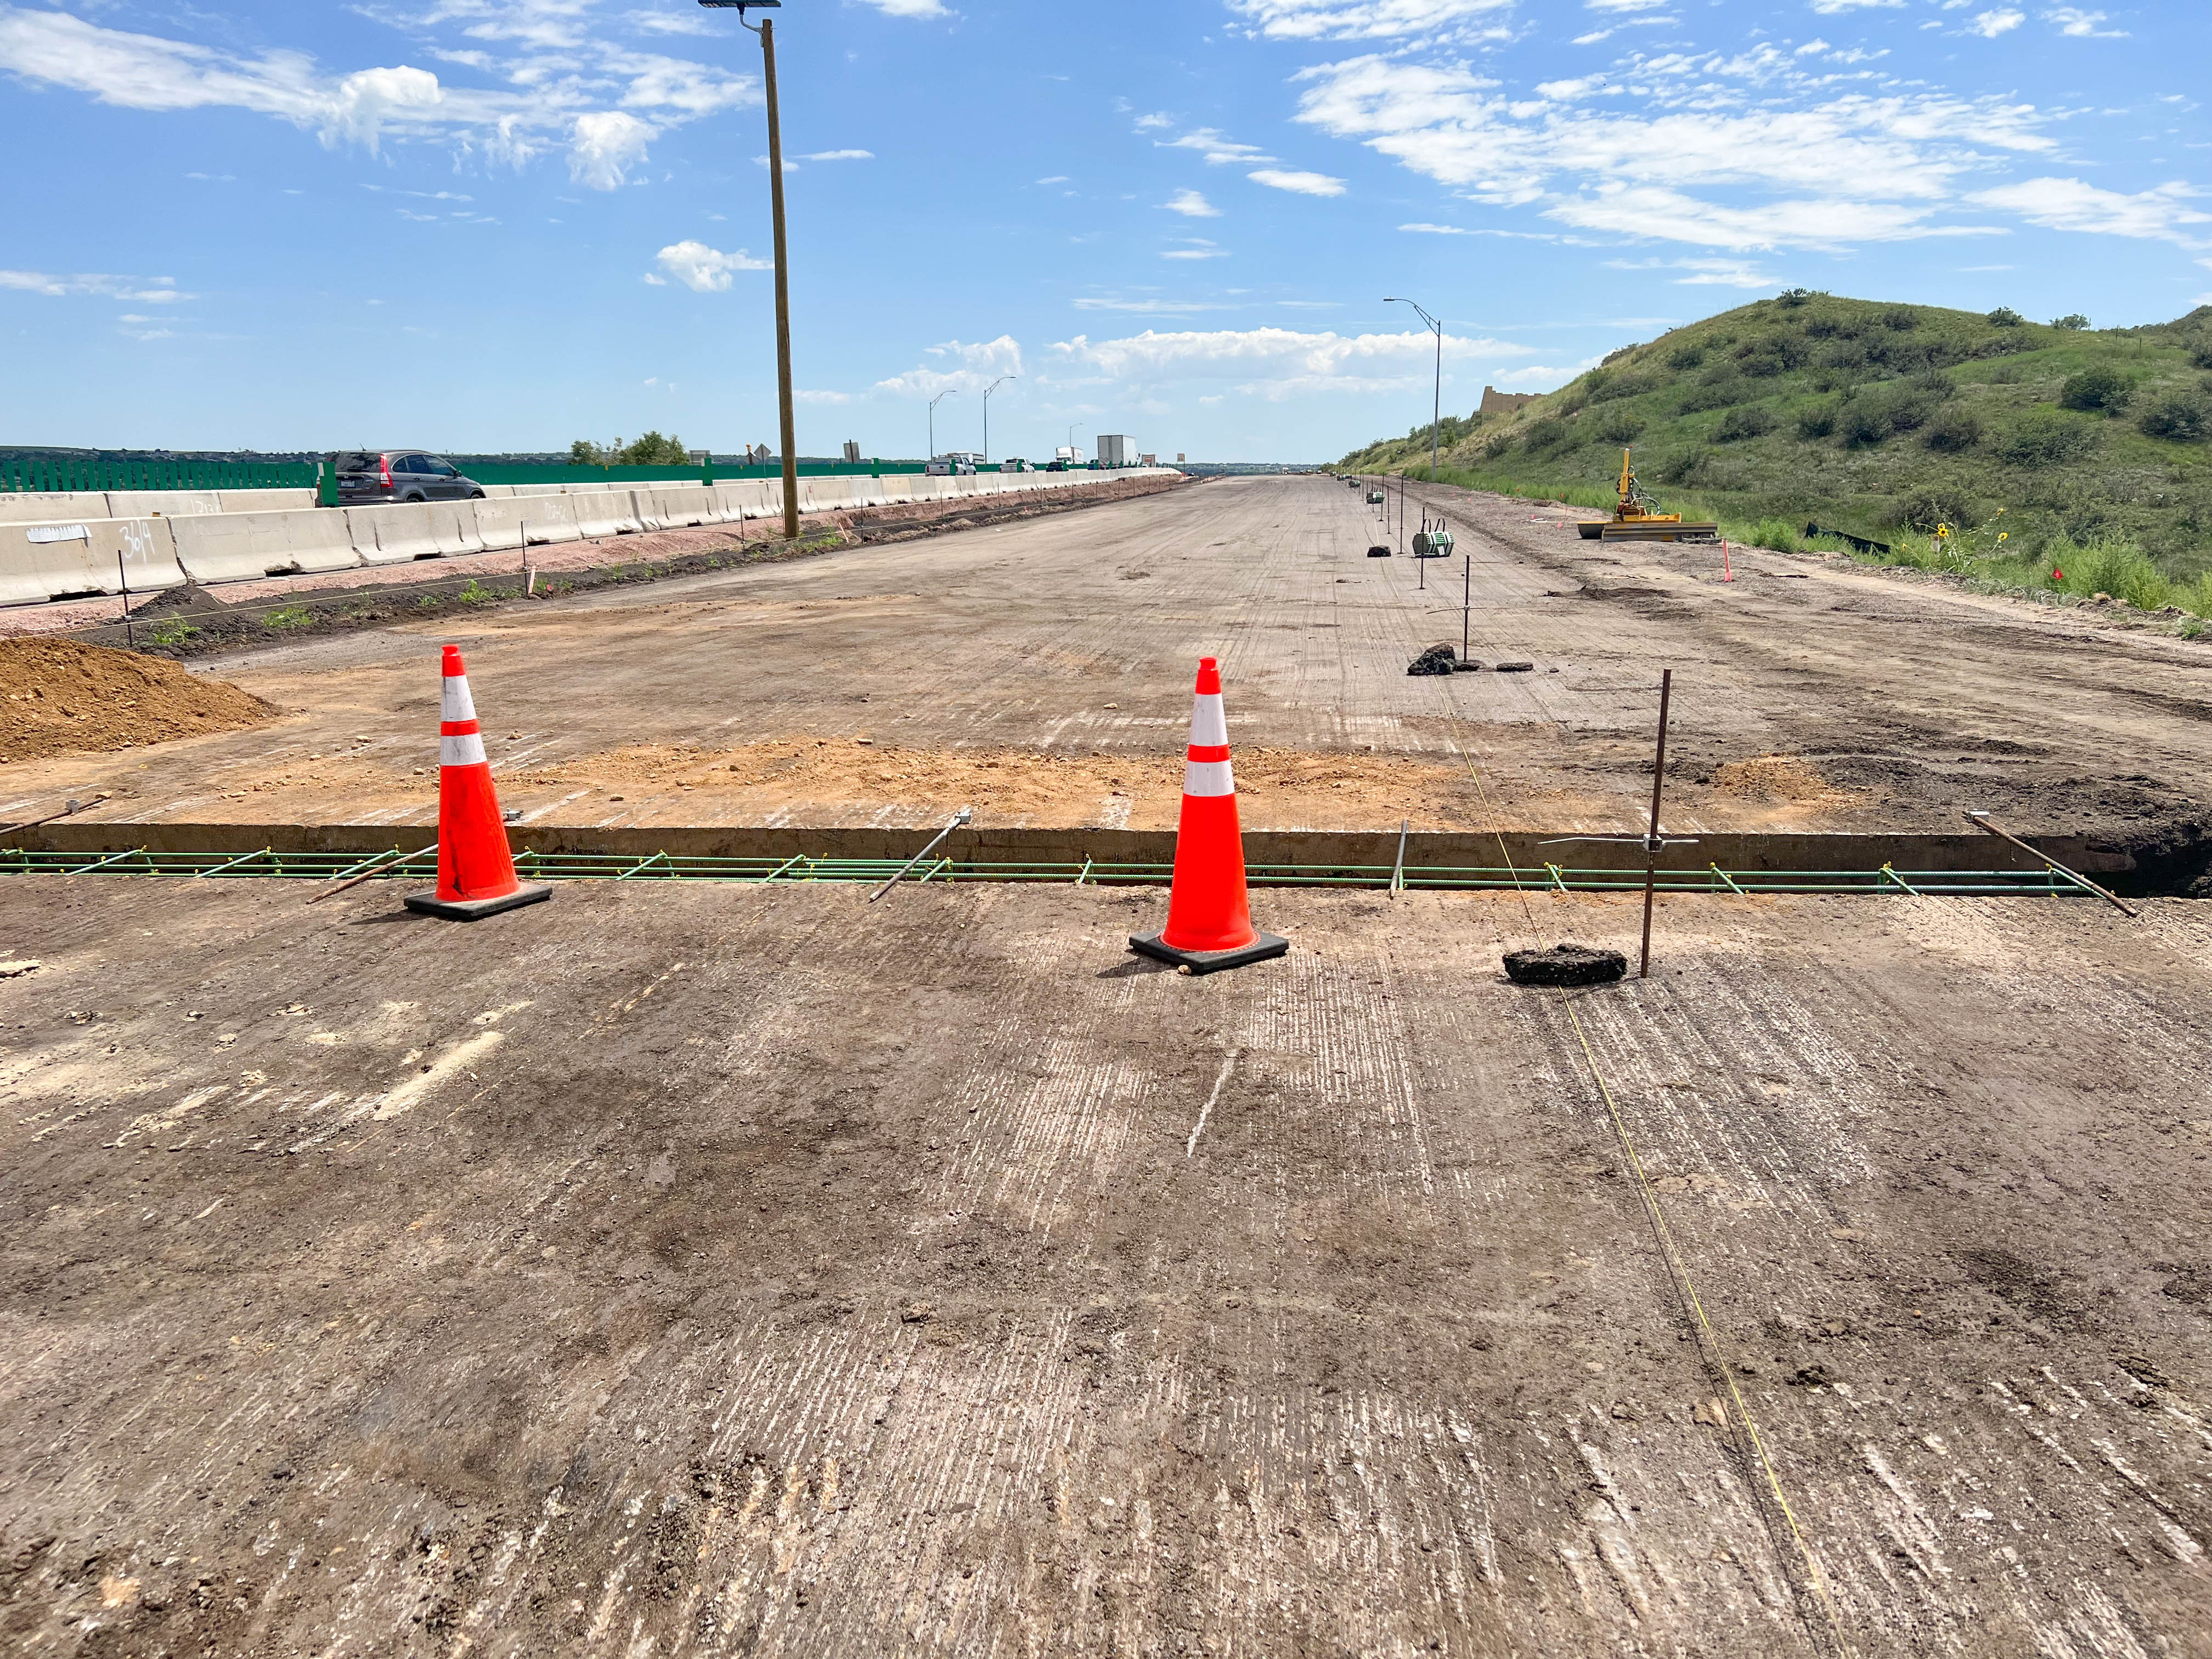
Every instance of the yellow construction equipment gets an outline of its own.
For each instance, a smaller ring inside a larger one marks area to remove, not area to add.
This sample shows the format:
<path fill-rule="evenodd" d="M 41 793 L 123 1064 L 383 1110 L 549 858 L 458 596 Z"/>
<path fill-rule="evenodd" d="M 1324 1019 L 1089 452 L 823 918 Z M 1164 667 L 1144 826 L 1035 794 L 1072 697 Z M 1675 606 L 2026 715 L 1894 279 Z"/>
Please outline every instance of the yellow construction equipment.
<path fill-rule="evenodd" d="M 1717 523 L 1684 522 L 1680 514 L 1657 512 L 1657 504 L 1643 493 L 1632 465 L 1630 450 L 1625 448 L 1618 487 L 1619 503 L 1612 520 L 1579 522 L 1577 530 L 1583 539 L 1712 542 L 1719 538 Z"/>

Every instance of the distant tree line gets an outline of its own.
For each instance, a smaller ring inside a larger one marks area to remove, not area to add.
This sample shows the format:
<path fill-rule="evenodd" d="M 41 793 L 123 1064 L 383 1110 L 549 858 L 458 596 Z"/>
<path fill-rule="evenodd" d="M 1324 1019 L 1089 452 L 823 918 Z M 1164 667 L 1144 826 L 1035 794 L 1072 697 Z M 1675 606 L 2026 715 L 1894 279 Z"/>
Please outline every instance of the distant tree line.
<path fill-rule="evenodd" d="M 665 437 L 656 431 L 649 431 L 626 445 L 617 437 L 611 446 L 603 446 L 586 438 L 573 441 L 568 456 L 570 465 L 682 465 L 689 462 L 689 453 L 679 436 L 672 434 Z"/>

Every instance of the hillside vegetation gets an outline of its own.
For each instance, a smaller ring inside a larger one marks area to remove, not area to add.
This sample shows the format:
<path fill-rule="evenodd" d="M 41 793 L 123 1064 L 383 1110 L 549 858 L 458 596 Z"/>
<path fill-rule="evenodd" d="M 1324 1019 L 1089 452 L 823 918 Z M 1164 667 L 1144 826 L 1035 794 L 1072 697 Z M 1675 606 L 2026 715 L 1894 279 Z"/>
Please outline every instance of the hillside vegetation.
<path fill-rule="evenodd" d="M 1626 348 L 1568 385 L 1510 415 L 1445 421 L 1444 480 L 1609 508 L 1623 446 L 1633 446 L 1639 477 L 1668 510 L 1720 520 L 1735 538 L 1794 550 L 1809 521 L 1893 545 L 1893 562 L 1950 568 L 2006 584 L 2097 588 L 2149 609 L 2171 604 L 2212 615 L 2212 305 L 2166 325 L 2092 331 L 2079 317 L 2037 325 L 2005 309 L 1985 314 L 1846 299 L 1797 289 Z M 1345 458 L 1343 470 L 1427 475 L 1430 432 L 1427 424 Z"/>

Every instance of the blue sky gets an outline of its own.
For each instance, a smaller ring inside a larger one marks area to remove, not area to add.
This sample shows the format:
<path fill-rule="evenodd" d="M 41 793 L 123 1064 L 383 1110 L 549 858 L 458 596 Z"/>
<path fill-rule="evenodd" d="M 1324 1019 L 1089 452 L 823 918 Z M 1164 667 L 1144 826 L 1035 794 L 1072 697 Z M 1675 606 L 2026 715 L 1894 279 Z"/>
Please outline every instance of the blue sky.
<path fill-rule="evenodd" d="M 1786 286 L 2118 325 L 2168 319 L 2212 297 L 2212 129 L 2199 96 L 2212 12 L 2201 0 L 2094 8 L 2013 0 L 1184 0 L 1081 7 L 959 0 L 789 0 L 778 19 L 802 453 L 921 453 L 935 393 L 938 447 L 981 447 L 983 386 L 1012 373 L 989 403 L 994 457 L 1121 430 L 1149 449 L 1199 459 L 1326 459 L 1428 416 L 1433 344 L 1401 294 L 1444 319 L 1444 407 L 1469 409 L 1484 385 L 1548 389 L 1614 347 Z M 2 443 L 286 448 L 416 442 L 461 452 L 550 448 L 655 428 L 723 451 L 775 438 L 765 141 L 755 37 L 687 0 L 373 0 L 349 5 L 0 2 L 0 302 Z"/>

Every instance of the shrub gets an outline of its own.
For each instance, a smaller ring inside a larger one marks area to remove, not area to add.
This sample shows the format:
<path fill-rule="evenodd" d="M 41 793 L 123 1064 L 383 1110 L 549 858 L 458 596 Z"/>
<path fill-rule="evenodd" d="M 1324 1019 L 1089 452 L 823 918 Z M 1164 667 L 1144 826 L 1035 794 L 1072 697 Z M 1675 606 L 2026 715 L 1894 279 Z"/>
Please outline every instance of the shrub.
<path fill-rule="evenodd" d="M 2101 592 L 2136 609 L 2157 610 L 2168 603 L 2172 586 L 2137 544 L 2123 538 L 2104 538 L 2082 545 L 2057 543 L 2045 554 L 2053 566 L 2066 572 L 2062 591 L 2084 596 Z"/>
<path fill-rule="evenodd" d="M 1701 366 L 1705 359 L 1705 349 L 1701 343 L 1693 341 L 1680 343 L 1670 351 L 1666 360 L 1668 366 L 1678 369 L 1692 369 Z"/>
<path fill-rule="evenodd" d="M 2202 391 L 2191 390 L 2172 393 L 2148 408 L 2138 419 L 2138 428 L 2149 437 L 2177 442 L 2202 442 L 2212 436 L 2212 397 Z"/>
<path fill-rule="evenodd" d="M 1884 441 L 1891 435 L 1892 428 L 1887 411 L 1867 404 L 1848 402 L 1838 411 L 1836 422 L 1837 429 L 1844 445 L 1852 448 L 1871 447 Z"/>
<path fill-rule="evenodd" d="M 1956 531 L 1972 530 L 1981 520 L 1978 505 L 1955 492 L 1926 488 L 1901 501 L 1895 514 L 1899 522 L 1915 531 L 1931 533 L 1940 526 L 1947 526 Z"/>
<path fill-rule="evenodd" d="M 1656 389 L 1658 382 L 1655 378 L 1626 372 L 1604 378 L 1589 387 L 1589 401 L 1592 404 L 1637 397 Z"/>
<path fill-rule="evenodd" d="M 1961 410 L 1941 413 L 1927 427 L 1922 441 L 1928 448 L 1944 453 L 1960 453 L 1972 448 L 1979 440 L 1981 434 L 1980 422 L 1971 413 Z"/>
<path fill-rule="evenodd" d="M 2085 315 L 2076 313 L 2054 319 L 2050 325 L 2055 329 L 2071 331 L 2086 331 L 2090 325 L 2090 319 Z"/>
<path fill-rule="evenodd" d="M 1731 370 L 1720 375 L 1708 375 L 1681 395 L 1677 406 L 1681 413 L 1695 413 L 1717 408 L 1725 408 L 1747 400 L 1755 394 L 1747 382 Z"/>
<path fill-rule="evenodd" d="M 1796 431 L 1801 437 L 1809 441 L 1817 441 L 1829 436 L 1836 430 L 1837 416 L 1835 408 L 1826 405 L 1817 405 L 1801 411 L 1796 421 Z"/>
<path fill-rule="evenodd" d="M 2212 369 L 2212 337 L 2197 341 L 2191 347 L 2190 359 L 2194 367 L 2203 369 Z"/>
<path fill-rule="evenodd" d="M 1785 308 L 1795 308 L 1803 305 L 1817 295 L 1815 291 L 1799 287 L 1784 290 L 1776 296 L 1778 303 Z"/>
<path fill-rule="evenodd" d="M 1778 520 L 1765 520 L 1752 527 L 1747 537 L 1750 545 L 1779 552 L 1792 553 L 1805 550 L 1805 545 L 1793 524 Z"/>
<path fill-rule="evenodd" d="M 2007 434 L 1997 449 L 2002 459 L 2013 465 L 2026 467 L 2053 467 L 2084 455 L 2095 447 L 2094 429 L 2051 411 L 2039 411 Z"/>
<path fill-rule="evenodd" d="M 1871 355 L 1864 345 L 1853 338 L 1839 338 L 1832 341 L 1821 350 L 1818 360 L 1823 367 L 1832 369 L 1850 370 L 1863 368 L 1871 360 Z"/>
<path fill-rule="evenodd" d="M 1918 325 L 1919 317 L 1911 308 L 1901 306 L 1887 307 L 1880 313 L 1877 319 L 1883 327 L 1896 331 L 1910 331 Z"/>
<path fill-rule="evenodd" d="M 1757 378 L 1775 378 L 1804 361 L 1802 347 L 1794 339 L 1784 335 L 1747 343 L 1735 354 L 1744 374 Z"/>
<path fill-rule="evenodd" d="M 2059 401 L 2065 409 L 2089 412 L 2116 412 L 2125 407 L 2132 393 L 2132 383 L 2117 369 L 2105 365 L 2095 365 L 2069 378 L 2062 386 Z"/>
<path fill-rule="evenodd" d="M 1739 441 L 1760 436 L 1773 429 L 1777 423 L 1775 416 L 1767 410 L 1756 404 L 1730 409 L 1717 427 L 1714 434 L 1717 441 L 1723 442 Z"/>
<path fill-rule="evenodd" d="M 1510 431 L 1500 431 L 1492 435 L 1480 446 L 1480 453 L 1485 459 L 1493 460 L 1500 459 L 1511 451 L 1516 441 L 1515 434 Z"/>
<path fill-rule="evenodd" d="M 1985 320 L 1993 326 L 2003 328 L 2018 328 L 2026 322 L 2021 314 L 2009 307 L 2000 307 L 1987 313 Z"/>
<path fill-rule="evenodd" d="M 1553 447 L 1567 441 L 1568 435 L 1565 422 L 1559 415 L 1552 414 L 1540 416 L 1531 422 L 1522 430 L 1522 440 L 1528 451 L 1534 452 Z"/>
<path fill-rule="evenodd" d="M 1594 428 L 1595 434 L 1607 443 L 1625 445 L 1632 443 L 1645 430 L 1647 423 L 1644 418 L 1632 410 L 1618 407 L 1596 418 Z"/>
<path fill-rule="evenodd" d="M 1690 447 L 1659 457 L 1649 468 L 1648 475 L 1655 483 L 1680 487 L 1694 486 L 1707 476 L 1710 451 L 1701 447 Z"/>

